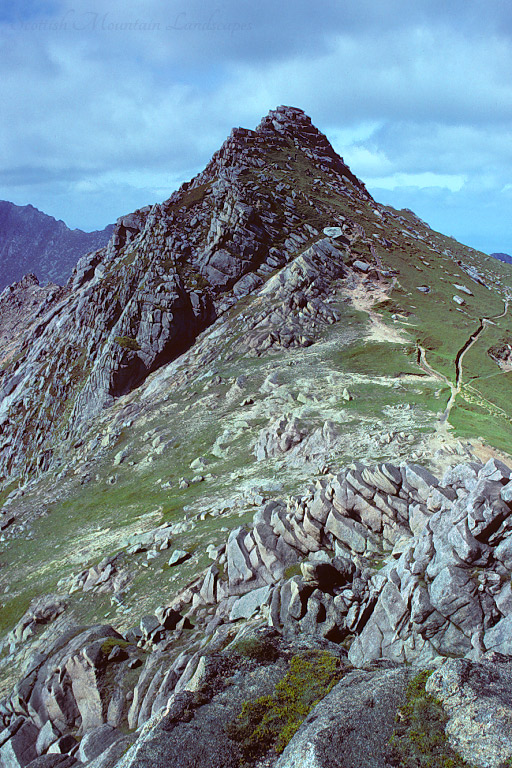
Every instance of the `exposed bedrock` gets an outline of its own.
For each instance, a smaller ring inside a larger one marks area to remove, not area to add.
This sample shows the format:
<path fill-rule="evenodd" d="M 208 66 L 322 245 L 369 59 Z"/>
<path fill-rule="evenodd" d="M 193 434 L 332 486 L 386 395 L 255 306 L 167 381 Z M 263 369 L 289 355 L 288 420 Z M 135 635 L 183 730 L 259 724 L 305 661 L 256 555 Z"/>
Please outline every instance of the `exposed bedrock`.
<path fill-rule="evenodd" d="M 18 765 L 26 765 L 39 754 L 59 752 L 75 756 L 73 739 L 90 733 L 90 755 L 102 745 L 116 754 L 114 745 L 123 738 L 123 728 L 139 728 L 166 707 L 173 696 L 200 689 L 208 680 L 211 651 L 221 649 L 252 626 L 266 626 L 289 642 L 338 648 L 354 668 L 379 663 L 437 666 L 444 657 L 456 657 L 470 664 L 512 656 L 512 471 L 494 458 L 485 464 L 459 465 L 449 470 L 441 481 L 416 464 L 366 466 L 358 463 L 336 474 L 324 476 L 303 495 L 261 505 L 251 524 L 231 530 L 225 545 L 216 549 L 217 560 L 189 587 L 123 637 L 111 627 L 71 630 L 31 659 L 11 696 L 0 704 L 7 750 L 18 749 Z M 63 607 L 56 598 L 33 606 L 20 623 L 20 638 L 30 626 L 55 619 Z M 434 676 L 429 684 L 438 697 L 446 696 L 448 712 L 455 694 L 444 677 Z M 201 628 L 202 639 L 187 645 L 187 631 Z M 467 681 L 463 668 L 454 667 L 453 673 Z"/>

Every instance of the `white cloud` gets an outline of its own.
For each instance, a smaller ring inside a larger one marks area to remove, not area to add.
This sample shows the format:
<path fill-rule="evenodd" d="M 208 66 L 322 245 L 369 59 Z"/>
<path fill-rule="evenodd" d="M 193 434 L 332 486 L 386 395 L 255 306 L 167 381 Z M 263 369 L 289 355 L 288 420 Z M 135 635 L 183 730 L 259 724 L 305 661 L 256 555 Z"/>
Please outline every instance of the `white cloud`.
<path fill-rule="evenodd" d="M 395 173 L 386 177 L 370 177 L 366 179 L 366 183 L 369 188 L 376 188 L 390 190 L 401 188 L 412 187 L 418 189 L 433 188 L 437 187 L 449 190 L 453 192 L 458 192 L 463 186 L 465 182 L 465 177 L 460 175 L 438 174 L 430 172 L 422 173 Z"/>
<path fill-rule="evenodd" d="M 359 0 L 324 0 L 315 6 L 301 0 L 283 2 L 227 0 L 220 5 L 212 0 L 139 0 L 128 5 L 120 0 L 80 0 L 38 12 L 36 4 L 20 3 L 21 13 L 0 25 L 0 96 L 4 113 L 0 128 L 0 197 L 33 204 L 76 224 L 100 226 L 136 206 L 164 197 L 205 164 L 235 124 L 253 128 L 265 112 L 283 102 L 304 108 L 356 173 L 373 188 L 401 197 L 407 193 L 420 204 L 454 206 L 473 232 L 476 218 L 467 206 L 481 202 L 479 189 L 500 208 L 504 189 L 512 176 L 512 48 L 510 41 L 512 10 L 502 2 L 482 4 L 479 0 L 414 0 Z M 505 238 L 505 220 L 498 222 Z"/>

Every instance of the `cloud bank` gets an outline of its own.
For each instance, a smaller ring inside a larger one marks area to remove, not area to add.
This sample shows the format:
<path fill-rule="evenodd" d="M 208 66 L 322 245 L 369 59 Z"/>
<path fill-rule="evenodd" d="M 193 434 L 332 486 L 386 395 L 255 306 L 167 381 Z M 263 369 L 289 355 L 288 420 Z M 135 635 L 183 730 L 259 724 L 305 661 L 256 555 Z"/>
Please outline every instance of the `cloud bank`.
<path fill-rule="evenodd" d="M 304 108 L 378 200 L 413 209 L 432 226 L 486 251 L 512 251 L 512 237 L 507 227 L 512 175 L 512 8 L 502 1 L 374 0 L 324 0 L 313 6 L 303 0 L 272 2 L 173 0 L 165 4 L 151 0 L 129 3 L 80 0 L 74 2 L 18 0 L 0 11 L 0 96 L 4 110 L 0 128 L 0 197 L 22 204 L 30 203 L 76 227 L 96 229 L 138 206 L 164 199 L 181 183 L 202 168 L 235 124 L 253 128 L 267 111 L 282 103 Z"/>

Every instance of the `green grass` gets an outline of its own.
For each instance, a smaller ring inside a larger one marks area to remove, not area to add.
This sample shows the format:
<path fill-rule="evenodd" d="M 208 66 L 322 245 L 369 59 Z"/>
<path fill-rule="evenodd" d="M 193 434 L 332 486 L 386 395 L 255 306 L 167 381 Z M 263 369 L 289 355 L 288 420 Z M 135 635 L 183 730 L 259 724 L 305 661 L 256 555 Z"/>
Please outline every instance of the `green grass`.
<path fill-rule="evenodd" d="M 420 242 L 406 242 L 383 257 L 392 268 L 398 271 L 398 283 L 388 299 L 377 307 L 384 318 L 397 313 L 406 316 L 408 333 L 427 351 L 427 361 L 433 368 L 453 382 L 455 381 L 455 359 L 458 351 L 478 328 L 482 317 L 494 317 L 502 313 L 504 306 L 501 294 L 474 283 L 455 261 L 458 257 L 468 264 L 475 264 L 492 281 L 492 273 L 500 273 L 493 261 L 441 235 L 425 230 L 409 212 L 398 212 L 438 248 L 447 247 L 454 253 L 453 257 L 431 252 Z M 512 337 L 512 317 L 508 315 L 495 321 L 495 325 L 488 324 L 475 343 L 464 356 L 462 364 L 463 391 L 449 420 L 460 437 L 481 436 L 496 448 L 510 452 L 510 432 L 508 420 L 512 414 L 510 407 L 510 388 L 512 374 L 502 373 L 488 355 L 488 348 Z M 458 292 L 454 283 L 465 285 L 475 294 L 471 296 L 461 293 L 465 303 L 460 312 L 451 298 Z M 432 286 L 432 293 L 425 295 L 416 291 L 417 284 L 428 284 Z"/>
<path fill-rule="evenodd" d="M 130 645 L 128 642 L 118 638 L 111 638 L 106 639 L 102 645 L 101 648 L 102 653 L 107 657 L 115 647 L 120 647 L 122 650 Z"/>
<path fill-rule="evenodd" d="M 4 506 L 3 505 L 12 491 L 16 490 L 19 486 L 19 481 L 20 480 L 16 479 L 12 481 L 4 485 L 4 486 L 0 492 L 0 506 Z"/>
<path fill-rule="evenodd" d="M 431 251 L 420 242 L 404 241 L 400 235 L 403 245 L 382 256 L 387 264 L 399 273 L 398 278 L 399 283 L 391 293 L 388 300 L 378 307 L 383 314 L 400 313 L 406 315 L 411 326 L 410 333 L 415 335 L 417 343 L 434 353 L 428 356 L 429 362 L 450 378 L 454 377 L 454 363 L 456 353 L 478 325 L 480 318 L 496 315 L 503 311 L 503 302 L 500 296 L 473 282 L 455 262 Z M 473 292 L 474 296 L 462 295 L 466 303 L 460 312 L 452 298 L 457 292 L 454 283 L 465 285 Z M 430 284 L 433 291 L 429 294 L 422 294 L 417 291 L 417 285 Z M 428 233 L 429 237 L 437 239 L 437 233 Z M 421 272 L 416 269 L 420 264 Z M 449 275 L 444 271 L 447 266 Z M 425 259 L 430 265 L 424 265 Z"/>
<path fill-rule="evenodd" d="M 467 388 L 468 394 L 473 393 L 476 397 L 480 397 L 482 406 L 487 402 L 491 410 L 493 406 L 511 416 L 512 412 L 510 408 L 510 395 L 512 383 L 512 372 L 504 372 L 488 353 L 492 348 L 512 339 L 512 314 L 499 320 L 496 325 L 486 325 L 483 331 L 475 343 L 464 356 L 462 363 L 462 380 Z"/>
<path fill-rule="evenodd" d="M 105 556 L 115 554 L 126 534 L 182 520 L 184 516 L 183 509 L 198 504 L 203 507 L 206 499 L 228 491 L 230 482 L 224 473 L 242 471 L 254 461 L 244 441 L 239 441 L 238 450 L 231 448 L 229 458 L 222 462 L 223 472 L 220 478 L 179 489 L 177 481 L 181 475 L 191 477 L 195 472 L 188 466 L 196 456 L 205 454 L 205 441 L 213 441 L 219 432 L 216 422 L 210 429 L 207 425 L 189 438 L 184 434 L 182 445 L 171 449 L 143 468 L 129 466 L 127 462 L 117 467 L 111 465 L 112 455 L 128 444 L 140 444 L 139 436 L 122 434 L 106 460 L 94 466 L 99 477 L 82 486 L 75 482 L 63 499 L 50 506 L 49 514 L 34 521 L 32 525 L 33 538 L 20 537 L 12 539 L 1 555 L 4 567 L 0 574 L 0 583 L 23 584 L 23 592 L 14 587 L 12 597 L 6 593 L 0 623 L 0 632 L 8 632 L 21 617 L 34 597 L 56 591 L 58 580 L 95 564 Z M 244 517 L 207 518 L 196 522 L 192 530 L 173 538 L 173 548 L 183 547 L 189 551 L 200 550 L 204 553 L 177 568 L 169 569 L 167 563 L 170 552 L 165 550 L 146 568 L 139 565 L 146 560 L 144 555 L 136 557 L 131 571 L 132 581 L 124 603 L 135 610 L 149 612 L 168 599 L 169 589 L 176 594 L 211 562 L 204 551 L 208 542 L 217 541 L 220 525 L 235 526 L 252 519 L 253 511 L 250 507 Z M 70 604 L 84 622 L 102 620 L 104 614 L 111 612 L 109 595 L 79 592 L 72 596 Z M 164 490 L 158 480 L 173 480 L 172 488 Z M 117 482 L 113 485 L 107 484 L 107 477 L 117 474 Z M 142 459 L 147 448 L 138 449 Z"/>
<path fill-rule="evenodd" d="M 0 612 L 0 635 L 10 631 L 21 618 L 28 609 L 33 598 L 40 594 L 34 589 L 26 588 L 14 596 L 10 597 L 9 593 L 4 593 L 2 597 L 2 606 Z"/>
<path fill-rule="evenodd" d="M 289 671 L 277 685 L 273 694 L 245 702 L 239 715 L 227 728 L 228 736 L 238 744 L 246 764 L 251 764 L 268 752 L 281 753 L 311 710 L 331 690 L 341 677 L 340 660 L 325 651 L 309 651 L 293 657 L 290 663 Z"/>
<path fill-rule="evenodd" d="M 425 684 L 432 672 L 427 670 L 419 673 L 410 683 L 406 692 L 406 703 L 398 712 L 395 730 L 390 742 L 393 754 L 392 764 L 398 768 L 471 768 L 471 766 L 455 753 L 449 744 L 445 732 L 445 724 L 449 720 L 440 702 L 425 692 Z"/>
<path fill-rule="evenodd" d="M 120 347 L 134 351 L 140 350 L 140 346 L 135 338 L 127 337 L 120 337 L 118 336 L 114 338 L 115 343 L 119 345 Z"/>
<path fill-rule="evenodd" d="M 465 402 L 459 398 L 456 405 L 451 411 L 449 422 L 454 428 L 456 435 L 462 438 L 472 438 L 481 437 L 484 441 L 507 454 L 512 455 L 512 425 L 508 419 L 497 417 L 478 405 Z"/>
<path fill-rule="evenodd" d="M 284 577 L 286 580 L 290 579 L 294 576 L 301 576 L 302 572 L 300 563 L 287 566 L 284 572 Z"/>
<path fill-rule="evenodd" d="M 243 638 L 232 645 L 231 648 L 234 652 L 246 658 L 254 660 L 261 664 L 270 663 L 276 661 L 279 655 L 276 646 L 270 638 L 254 636 Z"/>
<path fill-rule="evenodd" d="M 340 364 L 344 370 L 369 375 L 398 377 L 401 375 L 422 373 L 415 362 L 416 356 L 416 348 L 412 345 L 395 344 L 387 342 L 368 341 L 361 343 L 361 342 L 351 345 L 340 353 Z"/>

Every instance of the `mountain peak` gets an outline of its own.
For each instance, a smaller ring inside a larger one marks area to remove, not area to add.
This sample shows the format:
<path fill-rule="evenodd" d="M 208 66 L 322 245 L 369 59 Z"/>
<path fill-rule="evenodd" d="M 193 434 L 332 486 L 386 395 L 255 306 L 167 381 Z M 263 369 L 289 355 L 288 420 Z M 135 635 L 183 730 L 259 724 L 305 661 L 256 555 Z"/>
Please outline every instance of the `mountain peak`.
<path fill-rule="evenodd" d="M 404 210 L 400 216 L 382 210 L 307 115 L 297 107 L 281 106 L 267 114 L 255 129 L 235 128 L 201 174 L 172 194 L 168 200 L 119 218 L 108 246 L 83 256 L 66 288 L 66 301 L 56 292 L 53 305 L 23 346 L 15 351 L 16 363 L 3 371 L 2 383 L 9 396 L 0 406 L 0 428 L 5 444 L 0 450 L 0 470 L 7 475 L 48 467 L 57 461 L 64 434 L 70 441 L 85 433 L 102 410 L 141 385 L 150 374 L 184 354 L 202 333 L 246 296 L 268 284 L 265 290 L 278 296 L 282 279 L 269 283 L 272 274 L 299 259 L 302 265 L 319 258 L 323 264 L 310 297 L 318 299 L 321 279 L 344 276 L 345 260 L 353 263 L 357 274 L 375 272 L 385 282 L 397 265 L 389 254 L 403 250 L 410 262 L 410 246 L 401 235 L 406 226 L 423 242 L 424 224 Z M 287 326 L 289 312 L 278 320 L 278 330 L 253 337 L 248 331 L 241 335 L 252 340 L 251 353 L 260 354 L 271 347 L 308 346 L 322 327 L 319 319 L 309 336 L 297 322 Z M 303 291 L 303 277 L 296 279 L 288 272 L 281 278 Z M 303 308 L 303 298 L 287 295 L 291 310 Z M 332 318 L 328 307 L 319 312 L 314 306 L 305 315 Z M 49 381 L 44 392 L 34 386 L 38 380 Z M 46 361 L 51 353 L 53 362 L 51 372 Z M 333 236 L 336 244 L 322 241 Z M 400 222 L 392 227 L 387 218 Z"/>
<path fill-rule="evenodd" d="M 301 172 L 301 166 L 305 161 L 317 176 L 323 173 L 335 173 L 340 181 L 344 178 L 352 184 L 365 199 L 372 199 L 364 184 L 353 174 L 340 155 L 336 152 L 325 135 L 313 124 L 311 119 L 301 108 L 282 105 L 270 111 L 260 122 L 254 130 L 238 127 L 233 128 L 228 138 L 214 155 L 205 170 L 193 179 L 189 186 L 195 187 L 207 183 L 220 174 L 228 174 L 232 177 L 250 168 L 265 169 L 269 163 L 276 169 Z"/>
<path fill-rule="evenodd" d="M 311 118 L 301 109 L 293 106 L 280 105 L 275 110 L 270 110 L 266 116 L 262 119 L 256 129 L 256 131 L 261 131 L 271 126 L 280 133 L 284 132 L 288 126 L 297 127 L 303 125 L 312 126 Z"/>
<path fill-rule="evenodd" d="M 112 231 L 111 225 L 101 231 L 87 232 L 77 229 L 70 230 L 64 222 L 44 213 L 32 205 L 20 206 L 8 201 L 0 201 L 0 291 L 7 285 L 20 281 L 26 273 L 35 273 L 42 282 L 50 281 L 61 284 L 65 283 L 78 259 L 86 253 L 105 246 L 108 242 Z"/>
<path fill-rule="evenodd" d="M 375 202 L 303 111 L 283 106 L 269 113 L 255 130 L 236 128 L 205 170 L 164 202 L 120 216 L 108 246 L 82 257 L 66 287 L 40 286 L 31 274 L 0 294 L 0 766 L 74 765 L 143 768 L 165 765 L 229 768 L 254 759 L 273 767 L 303 765 L 304 743 L 313 744 L 315 766 L 332 765 L 332 746 L 343 732 L 342 766 L 389 765 L 389 741 L 415 668 L 439 667 L 429 679 L 427 692 L 450 696 L 472 681 L 471 693 L 483 701 L 480 720 L 487 736 L 485 754 L 473 746 L 474 727 L 459 700 L 452 722 L 467 721 L 464 760 L 492 766 L 512 756 L 512 729 L 487 728 L 489 706 L 512 720 L 509 692 L 512 547 L 512 470 L 496 458 L 512 446 L 511 401 L 507 378 L 512 370 L 512 321 L 508 313 L 510 268 L 431 229 L 407 208 L 399 211 Z M 331 691 L 304 723 L 280 719 L 283 685 L 309 706 Z M 392 760 L 413 765 L 412 732 L 403 711 Z M 413 679 L 416 707 L 425 704 L 424 675 Z M 253 728 L 271 723 L 264 745 Z M 360 666 L 357 682 L 344 672 Z M 500 683 L 489 696 L 489 676 Z"/>

